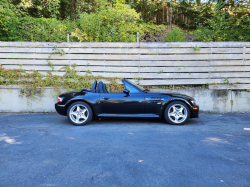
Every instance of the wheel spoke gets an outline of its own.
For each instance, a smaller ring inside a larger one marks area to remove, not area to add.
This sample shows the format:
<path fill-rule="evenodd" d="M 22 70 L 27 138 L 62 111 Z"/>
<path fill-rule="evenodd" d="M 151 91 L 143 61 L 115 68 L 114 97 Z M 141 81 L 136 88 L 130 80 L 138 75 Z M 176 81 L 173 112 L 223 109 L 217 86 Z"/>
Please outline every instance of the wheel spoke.
<path fill-rule="evenodd" d="M 171 107 L 173 108 L 173 112 L 176 112 L 177 110 L 175 106 Z"/>
<path fill-rule="evenodd" d="M 84 109 L 80 111 L 82 114 L 83 114 L 88 110 Z"/>
<path fill-rule="evenodd" d="M 177 116 L 175 116 L 175 120 L 173 121 L 178 122 L 179 117 Z"/>
<path fill-rule="evenodd" d="M 82 113 L 81 118 L 86 119 L 87 117 L 84 113 L 83 115 Z"/>
<path fill-rule="evenodd" d="M 179 114 L 179 119 L 180 117 L 184 118 L 185 116 L 183 114 Z"/>
<path fill-rule="evenodd" d="M 80 115 L 77 115 L 76 118 L 76 122 L 78 123 L 80 119 Z"/>
<path fill-rule="evenodd" d="M 77 104 L 76 111 L 79 112 L 80 110 L 80 108 Z"/>
<path fill-rule="evenodd" d="M 170 115 L 168 116 L 175 116 L 175 113 L 173 112 L 168 114 Z"/>
<path fill-rule="evenodd" d="M 74 112 L 70 113 L 76 117 L 78 114 L 79 113 Z"/>

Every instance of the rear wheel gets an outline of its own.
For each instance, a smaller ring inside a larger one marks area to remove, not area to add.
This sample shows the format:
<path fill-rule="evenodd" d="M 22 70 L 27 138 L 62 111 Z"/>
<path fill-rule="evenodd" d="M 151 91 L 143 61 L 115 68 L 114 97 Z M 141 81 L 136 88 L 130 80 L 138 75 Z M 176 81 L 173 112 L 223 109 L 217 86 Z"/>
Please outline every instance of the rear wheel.
<path fill-rule="evenodd" d="M 185 124 L 188 120 L 190 116 L 190 112 L 189 108 L 184 102 L 178 101 L 173 101 L 175 102 L 171 102 L 166 108 L 164 114 L 164 116 L 167 122 L 173 125 L 181 125 Z"/>
<path fill-rule="evenodd" d="M 92 119 L 93 113 L 91 108 L 88 104 L 84 102 L 79 101 L 70 105 L 67 111 L 67 117 L 70 122 L 74 125 L 79 126 L 85 125 L 91 121 Z"/>

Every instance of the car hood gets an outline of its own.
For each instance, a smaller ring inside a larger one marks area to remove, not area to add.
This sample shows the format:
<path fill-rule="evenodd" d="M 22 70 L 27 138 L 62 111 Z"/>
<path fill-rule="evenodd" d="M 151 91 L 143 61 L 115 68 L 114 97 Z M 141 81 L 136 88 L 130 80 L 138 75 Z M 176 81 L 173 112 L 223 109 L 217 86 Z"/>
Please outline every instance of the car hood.
<path fill-rule="evenodd" d="M 175 93 L 169 93 L 168 95 L 172 96 L 173 97 L 178 97 L 183 98 L 189 100 L 193 100 L 195 99 L 191 97 L 183 94 Z"/>

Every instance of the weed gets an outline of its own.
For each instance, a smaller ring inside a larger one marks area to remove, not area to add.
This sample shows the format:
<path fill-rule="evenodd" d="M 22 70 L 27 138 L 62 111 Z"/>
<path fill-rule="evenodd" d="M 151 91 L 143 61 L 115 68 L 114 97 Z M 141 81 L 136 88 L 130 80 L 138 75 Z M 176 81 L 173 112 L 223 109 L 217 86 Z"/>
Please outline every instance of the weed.
<path fill-rule="evenodd" d="M 52 71 L 54 71 L 54 67 L 52 63 L 48 60 L 45 62 L 48 62 L 49 67 L 51 67 Z"/>
<path fill-rule="evenodd" d="M 88 70 L 84 71 L 89 74 L 92 74 L 92 71 Z"/>
<path fill-rule="evenodd" d="M 74 68 L 78 65 L 75 63 L 70 66 L 73 68 Z"/>
<path fill-rule="evenodd" d="M 229 82 L 228 78 L 226 78 L 223 80 L 224 84 L 229 84 Z"/>
<path fill-rule="evenodd" d="M 194 51 L 200 51 L 200 47 L 196 46 L 194 47 Z"/>
<path fill-rule="evenodd" d="M 176 26 L 170 31 L 169 32 L 166 38 L 165 37 L 165 42 L 184 42 L 185 40 L 185 33 L 178 27 Z"/>
<path fill-rule="evenodd" d="M 60 54 L 61 56 L 67 53 L 62 49 L 58 49 L 56 45 L 55 45 L 52 50 L 55 51 L 51 54 Z"/>

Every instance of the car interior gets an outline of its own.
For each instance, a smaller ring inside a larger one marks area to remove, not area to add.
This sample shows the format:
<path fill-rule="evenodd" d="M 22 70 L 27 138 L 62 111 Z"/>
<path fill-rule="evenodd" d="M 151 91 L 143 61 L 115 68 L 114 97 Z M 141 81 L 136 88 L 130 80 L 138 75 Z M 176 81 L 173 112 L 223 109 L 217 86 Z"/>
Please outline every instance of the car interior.
<path fill-rule="evenodd" d="M 107 89 L 106 84 L 101 81 L 98 83 L 97 82 L 96 80 L 95 80 L 91 89 L 92 90 L 84 89 L 81 91 L 86 91 L 94 93 L 109 93 Z"/>
<path fill-rule="evenodd" d="M 98 85 L 96 89 L 96 93 L 110 93 L 107 91 L 106 84 L 101 81 L 98 83 Z"/>

